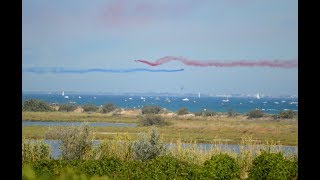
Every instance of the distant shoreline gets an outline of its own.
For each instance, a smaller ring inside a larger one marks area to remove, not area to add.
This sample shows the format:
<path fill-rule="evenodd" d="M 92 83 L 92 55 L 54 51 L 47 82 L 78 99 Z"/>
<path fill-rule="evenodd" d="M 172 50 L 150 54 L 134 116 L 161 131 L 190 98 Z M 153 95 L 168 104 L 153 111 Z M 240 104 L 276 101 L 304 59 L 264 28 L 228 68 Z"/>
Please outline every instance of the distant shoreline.
<path fill-rule="evenodd" d="M 65 91 L 66 94 L 73 95 L 95 95 L 99 96 L 100 95 L 121 96 L 148 96 L 146 97 L 153 96 L 157 96 L 161 97 L 165 96 L 172 97 L 198 97 L 198 93 L 180 93 L 160 92 L 146 92 L 142 93 L 136 92 L 114 93 L 108 92 L 83 92 Z M 239 93 L 223 94 L 215 94 L 201 93 L 201 97 L 222 97 L 243 98 L 255 98 L 257 93 L 253 94 L 243 94 Z M 35 94 L 40 94 L 45 95 L 43 94 L 61 95 L 61 91 L 22 91 L 22 95 Z M 287 94 L 289 95 L 264 95 L 263 98 L 282 98 L 286 99 L 291 98 L 297 99 L 299 97 L 296 95 L 291 95 Z"/>

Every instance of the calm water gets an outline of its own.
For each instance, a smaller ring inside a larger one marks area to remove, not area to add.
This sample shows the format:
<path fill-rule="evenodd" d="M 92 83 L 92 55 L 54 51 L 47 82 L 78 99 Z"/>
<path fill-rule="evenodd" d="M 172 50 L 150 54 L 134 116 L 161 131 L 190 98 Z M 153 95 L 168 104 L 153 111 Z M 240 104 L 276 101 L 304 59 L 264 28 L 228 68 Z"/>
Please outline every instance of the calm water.
<path fill-rule="evenodd" d="M 196 97 L 158 96 L 133 96 L 111 95 L 83 95 L 79 94 L 75 95 L 64 93 L 70 98 L 66 98 L 60 94 L 22 94 L 22 102 L 28 99 L 37 99 L 42 100 L 49 103 L 55 103 L 59 104 L 64 103 L 72 103 L 77 105 L 92 104 L 99 106 L 110 102 L 121 108 L 134 108 L 138 109 L 144 106 L 149 105 L 156 105 L 167 109 L 171 111 L 176 111 L 181 108 L 185 107 L 191 112 L 196 112 L 201 111 L 205 109 L 217 112 L 227 112 L 230 107 L 236 112 L 245 113 L 257 108 L 260 109 L 266 113 L 272 114 L 276 114 L 283 110 L 288 110 L 290 109 L 296 111 L 298 110 L 298 102 L 297 98 L 264 98 L 258 99 L 254 98 L 234 97 L 229 97 L 227 102 L 222 102 L 227 98 L 223 97 L 202 97 L 200 98 Z M 185 97 L 190 101 L 182 101 Z"/>
<path fill-rule="evenodd" d="M 200 148 L 204 150 L 208 150 L 213 147 L 217 146 L 223 150 L 233 150 L 233 152 L 238 153 L 240 153 L 240 146 L 235 144 L 222 144 L 216 145 L 199 143 L 197 144 L 197 148 Z M 44 142 L 50 145 L 52 151 L 51 152 L 51 156 L 54 158 L 58 158 L 58 157 L 61 153 L 59 146 L 60 141 L 58 140 L 45 140 Z M 297 154 L 297 152 L 298 148 L 295 146 L 281 146 L 281 150 L 286 154 Z M 94 147 L 95 146 L 99 145 L 102 141 L 100 140 L 95 140 L 93 143 Z M 187 143 L 183 143 L 182 146 L 183 147 L 187 147 L 191 145 Z M 173 146 L 175 146 L 175 144 L 167 144 L 166 146 L 169 148 Z"/>
<path fill-rule="evenodd" d="M 79 126 L 83 124 L 83 122 L 51 122 L 29 121 L 22 121 L 22 126 Z M 126 123 L 105 123 L 95 122 L 91 122 L 87 124 L 90 126 L 94 126 L 95 127 L 100 126 L 104 126 L 121 127 L 135 127 L 138 125 L 133 123 L 132 124 Z"/>

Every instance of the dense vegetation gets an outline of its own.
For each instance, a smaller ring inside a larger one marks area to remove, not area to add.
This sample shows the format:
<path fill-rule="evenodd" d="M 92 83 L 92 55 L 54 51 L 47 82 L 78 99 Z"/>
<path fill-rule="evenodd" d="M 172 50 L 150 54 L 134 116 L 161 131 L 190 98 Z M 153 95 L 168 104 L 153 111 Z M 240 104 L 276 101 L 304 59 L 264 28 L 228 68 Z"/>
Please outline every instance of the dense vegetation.
<path fill-rule="evenodd" d="M 182 108 L 178 110 L 177 113 L 179 115 L 184 115 L 189 113 L 188 109 L 186 108 Z"/>
<path fill-rule="evenodd" d="M 108 113 L 113 111 L 116 110 L 117 107 L 112 103 L 108 103 L 104 105 L 103 105 L 102 109 L 102 113 Z"/>
<path fill-rule="evenodd" d="M 142 109 L 142 114 L 158 114 L 161 110 L 161 108 L 157 106 L 144 106 Z"/>
<path fill-rule="evenodd" d="M 257 109 L 251 111 L 247 114 L 249 119 L 254 118 L 260 118 L 264 116 L 264 114 L 261 110 Z"/>
<path fill-rule="evenodd" d="M 53 109 L 49 106 L 50 105 L 42 101 L 34 99 L 30 99 L 25 101 L 24 102 L 22 106 L 22 110 L 25 111 L 35 111 L 44 112 L 53 111 Z"/>
<path fill-rule="evenodd" d="M 58 111 L 63 112 L 69 112 L 73 111 L 78 107 L 76 105 L 72 104 L 61 104 L 60 106 L 59 104 L 59 108 Z"/>
<path fill-rule="evenodd" d="M 271 153 L 266 151 L 262 151 L 262 153 L 254 159 L 252 163 L 252 167 L 249 171 L 249 175 L 248 179 L 295 179 L 297 178 L 298 170 L 298 162 L 297 158 L 294 158 L 290 160 L 286 159 L 281 152 L 277 153 Z"/>
<path fill-rule="evenodd" d="M 252 167 L 250 168 L 248 178 L 241 177 L 241 171 L 236 158 L 233 157 L 227 154 L 219 154 L 213 155 L 210 159 L 199 165 L 191 162 L 186 162 L 169 155 L 158 156 L 152 159 L 146 161 L 134 160 L 124 160 L 114 157 L 104 157 L 100 159 L 76 160 L 39 160 L 24 164 L 22 169 L 23 179 L 29 178 L 30 179 L 37 179 L 41 177 L 46 177 L 49 179 L 56 178 L 67 179 L 72 178 L 87 179 L 91 178 L 122 179 L 296 179 L 298 174 L 296 160 L 286 160 L 283 156 L 270 152 L 254 158 Z M 275 157 L 270 159 L 269 157 Z"/>
<path fill-rule="evenodd" d="M 151 114 L 147 114 L 141 117 L 141 122 L 142 126 L 146 126 L 161 125 L 165 125 L 167 124 L 164 119 L 164 118 L 158 115 Z"/>
<path fill-rule="evenodd" d="M 82 107 L 84 112 L 96 112 L 99 108 L 96 106 L 92 104 L 87 104 L 83 106 Z"/>

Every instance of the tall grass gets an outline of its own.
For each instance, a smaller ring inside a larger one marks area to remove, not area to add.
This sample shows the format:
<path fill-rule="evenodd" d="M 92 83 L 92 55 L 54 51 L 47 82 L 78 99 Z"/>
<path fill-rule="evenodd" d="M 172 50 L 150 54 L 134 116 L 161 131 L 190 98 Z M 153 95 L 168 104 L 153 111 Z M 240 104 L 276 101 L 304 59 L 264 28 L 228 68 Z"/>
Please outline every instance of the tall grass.
<path fill-rule="evenodd" d="M 41 140 L 35 140 L 23 139 L 22 142 L 22 162 L 23 164 L 29 162 L 45 159 L 50 159 L 50 156 L 51 150 L 49 145 L 43 142 L 45 141 Z"/>
<path fill-rule="evenodd" d="M 92 130 L 91 129 L 87 123 L 84 123 L 80 126 L 76 126 L 62 127 L 60 126 L 53 129 L 51 129 L 47 132 L 46 137 L 50 139 L 57 139 L 61 141 L 59 148 L 59 150 L 60 148 L 62 153 L 61 155 L 62 159 L 70 160 L 81 159 L 85 159 L 89 156 L 92 149 L 93 143 L 93 139 L 94 139 Z"/>
<path fill-rule="evenodd" d="M 126 133 L 124 134 L 117 134 L 114 140 L 105 140 L 98 145 L 98 147 L 94 148 L 91 154 L 91 159 L 98 159 L 115 157 L 121 160 L 131 160 L 132 158 L 132 140 L 133 138 Z"/>

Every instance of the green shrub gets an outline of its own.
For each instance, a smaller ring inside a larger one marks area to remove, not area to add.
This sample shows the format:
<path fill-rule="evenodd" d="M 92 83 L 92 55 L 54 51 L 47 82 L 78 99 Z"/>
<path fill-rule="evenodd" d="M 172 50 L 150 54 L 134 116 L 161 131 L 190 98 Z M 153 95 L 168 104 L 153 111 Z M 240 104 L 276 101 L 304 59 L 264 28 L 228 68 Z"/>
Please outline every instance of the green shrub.
<path fill-rule="evenodd" d="M 151 114 L 147 114 L 143 116 L 142 115 L 141 124 L 144 126 L 162 125 L 166 125 L 166 123 L 162 117 L 158 115 Z"/>
<path fill-rule="evenodd" d="M 144 169 L 145 172 L 142 177 L 139 178 L 144 179 L 155 179 L 153 178 L 160 179 L 193 179 L 200 178 L 199 173 L 196 172 L 200 169 L 200 167 L 181 161 L 171 156 L 161 156 L 151 160 L 146 163 L 146 169 Z"/>
<path fill-rule="evenodd" d="M 157 106 L 144 106 L 142 109 L 142 114 L 158 114 L 161 110 L 161 108 Z"/>
<path fill-rule="evenodd" d="M 85 113 L 86 112 L 96 112 L 98 109 L 98 107 L 92 104 L 87 104 L 82 107 Z"/>
<path fill-rule="evenodd" d="M 106 103 L 108 104 L 103 105 L 102 109 L 102 113 L 108 113 L 113 111 L 117 108 L 114 104 L 110 103 Z"/>
<path fill-rule="evenodd" d="M 34 140 L 34 141 L 27 139 L 23 139 L 22 142 L 22 162 L 23 164 L 29 162 L 35 161 L 43 159 L 50 159 L 50 156 L 51 150 L 49 145 L 43 142 L 45 141 L 41 140 Z"/>
<path fill-rule="evenodd" d="M 208 160 L 204 163 L 204 167 L 205 177 L 209 178 L 210 179 L 240 179 L 240 168 L 235 159 L 229 155 L 227 154 L 216 154 L 218 155 L 213 155 L 210 160 Z"/>
<path fill-rule="evenodd" d="M 73 111 L 78 107 L 76 105 L 72 104 L 61 104 L 60 106 L 59 104 L 59 108 L 58 111 L 63 112 L 69 112 Z"/>
<path fill-rule="evenodd" d="M 59 160 L 39 160 L 32 163 L 31 164 L 34 171 L 37 177 L 38 176 L 57 176 L 61 174 L 64 167 L 66 167 L 68 163 L 67 161 Z"/>
<path fill-rule="evenodd" d="M 80 171 L 85 173 L 90 176 L 98 175 L 99 176 L 108 175 L 113 176 L 111 175 L 116 173 L 114 172 L 121 172 L 121 171 L 124 167 L 124 166 L 123 162 L 116 158 L 104 158 L 100 160 L 87 160 L 82 163 L 79 168 Z"/>
<path fill-rule="evenodd" d="M 82 124 L 81 126 L 57 127 L 53 129 L 50 129 L 46 135 L 47 139 L 56 139 L 61 141 L 59 148 L 61 149 L 61 157 L 64 159 L 68 160 L 85 159 L 88 155 L 92 148 L 93 138 L 93 133 L 89 126 L 86 124 Z"/>
<path fill-rule="evenodd" d="M 188 109 L 186 108 L 182 108 L 178 110 L 177 113 L 179 115 L 184 115 L 189 113 Z"/>
<path fill-rule="evenodd" d="M 251 169 L 249 170 L 249 174 L 248 179 L 293 179 L 297 178 L 298 170 L 298 163 L 297 159 L 290 160 L 285 158 L 281 152 L 277 153 L 273 153 L 265 151 L 261 151 L 263 152 L 253 160 Z"/>
<path fill-rule="evenodd" d="M 23 111 L 37 111 L 44 112 L 53 111 L 53 109 L 46 103 L 42 101 L 34 99 L 31 99 L 24 101 L 22 107 L 23 107 Z"/>
<path fill-rule="evenodd" d="M 247 115 L 249 116 L 247 117 L 251 119 L 252 118 L 260 118 L 264 116 L 264 114 L 261 110 L 258 109 L 250 111 Z"/>
<path fill-rule="evenodd" d="M 286 111 L 282 111 L 280 112 L 278 117 L 280 118 L 287 119 L 291 119 L 297 116 L 297 113 L 291 110 L 284 110 Z"/>
<path fill-rule="evenodd" d="M 158 131 L 154 128 L 153 128 L 147 133 L 143 133 L 139 134 L 139 138 L 135 141 L 134 142 L 132 148 L 132 152 L 133 158 L 139 160 L 143 161 L 152 159 L 164 153 L 166 149 L 164 143 L 161 142 L 160 135 Z"/>

